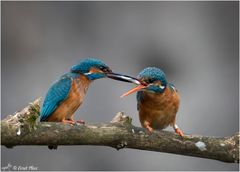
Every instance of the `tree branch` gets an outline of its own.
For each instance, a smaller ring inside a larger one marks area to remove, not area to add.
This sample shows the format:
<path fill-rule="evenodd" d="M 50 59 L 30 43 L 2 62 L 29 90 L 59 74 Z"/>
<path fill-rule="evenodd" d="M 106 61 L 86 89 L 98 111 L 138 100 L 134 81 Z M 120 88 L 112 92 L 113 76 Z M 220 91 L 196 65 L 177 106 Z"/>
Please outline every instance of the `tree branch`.
<path fill-rule="evenodd" d="M 131 125 L 132 118 L 126 116 L 121 112 L 118 113 L 111 122 L 99 124 L 74 125 L 51 122 L 39 122 L 38 119 L 41 99 L 37 99 L 22 110 L 14 115 L 9 115 L 8 117 L 1 121 L 1 145 L 4 145 L 9 148 L 19 145 L 92 145 L 109 146 L 117 149 L 118 150 L 122 148 L 129 148 L 152 151 L 164 152 L 198 157 L 219 160 L 224 162 L 239 163 L 239 140 L 240 136 L 239 132 L 232 136 L 220 138 L 192 135 L 187 135 L 182 138 L 174 133 L 166 131 L 156 131 L 152 134 L 148 134 L 146 130 L 142 128 Z"/>

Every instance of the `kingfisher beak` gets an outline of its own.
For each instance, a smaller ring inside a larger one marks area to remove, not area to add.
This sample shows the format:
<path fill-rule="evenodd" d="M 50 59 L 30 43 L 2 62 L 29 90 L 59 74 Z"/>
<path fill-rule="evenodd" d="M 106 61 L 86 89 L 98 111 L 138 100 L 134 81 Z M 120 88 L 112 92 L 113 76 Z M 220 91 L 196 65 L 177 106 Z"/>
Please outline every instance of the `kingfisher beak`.
<path fill-rule="evenodd" d="M 132 89 L 125 93 L 126 94 L 121 95 L 121 97 L 124 97 L 135 92 L 145 88 L 147 87 L 147 85 L 143 83 L 138 79 L 127 75 L 119 74 L 111 72 L 106 74 L 107 77 L 115 80 L 119 80 L 120 81 L 133 83 L 137 85 L 136 87 Z"/>
<path fill-rule="evenodd" d="M 127 92 L 122 95 L 121 94 L 121 98 L 122 98 L 133 93 L 141 90 L 142 89 L 143 89 L 147 87 L 147 85 L 143 85 L 141 84 L 137 86 Z"/>
<path fill-rule="evenodd" d="M 120 81 L 133 83 L 137 85 L 140 85 L 141 83 L 139 80 L 133 77 L 126 75 L 116 73 L 110 72 L 105 74 L 107 75 L 106 76 L 109 78 Z"/>

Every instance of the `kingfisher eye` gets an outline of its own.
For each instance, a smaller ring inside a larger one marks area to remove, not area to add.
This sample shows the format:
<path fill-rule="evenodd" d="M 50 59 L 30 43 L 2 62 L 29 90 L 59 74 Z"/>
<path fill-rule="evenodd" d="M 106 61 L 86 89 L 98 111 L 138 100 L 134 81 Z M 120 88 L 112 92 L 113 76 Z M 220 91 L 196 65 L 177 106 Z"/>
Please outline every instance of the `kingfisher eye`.
<path fill-rule="evenodd" d="M 153 83 L 155 80 L 151 78 L 147 78 L 143 80 L 145 81 L 144 82 L 148 84 Z"/>
<path fill-rule="evenodd" d="M 104 70 L 106 68 L 102 66 L 99 67 L 100 70 Z"/>
<path fill-rule="evenodd" d="M 150 78 L 148 82 L 151 83 L 152 83 L 156 80 Z"/>
<path fill-rule="evenodd" d="M 100 66 L 99 69 L 104 72 L 106 73 L 107 72 L 111 72 L 111 71 L 108 67 Z"/>

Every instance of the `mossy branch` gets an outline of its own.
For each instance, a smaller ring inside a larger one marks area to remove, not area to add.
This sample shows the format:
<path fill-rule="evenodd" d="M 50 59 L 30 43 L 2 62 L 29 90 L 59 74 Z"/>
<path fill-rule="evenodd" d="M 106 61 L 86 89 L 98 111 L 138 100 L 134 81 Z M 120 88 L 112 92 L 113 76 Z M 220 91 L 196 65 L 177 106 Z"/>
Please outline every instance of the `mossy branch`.
<path fill-rule="evenodd" d="M 111 122 L 98 124 L 74 125 L 51 122 L 39 122 L 38 120 L 40 105 L 40 99 L 37 99 L 22 110 L 14 114 L 16 115 L 10 115 L 5 119 L 1 121 L 1 145 L 4 145 L 9 148 L 20 145 L 94 145 L 109 146 L 117 149 L 128 148 L 143 150 L 162 152 L 198 157 L 219 160 L 224 162 L 239 163 L 239 140 L 240 136 L 238 132 L 232 136 L 220 138 L 203 136 L 187 135 L 182 138 L 174 133 L 166 131 L 156 131 L 152 134 L 149 134 L 145 129 L 131 125 L 132 119 L 121 112 L 118 113 Z"/>

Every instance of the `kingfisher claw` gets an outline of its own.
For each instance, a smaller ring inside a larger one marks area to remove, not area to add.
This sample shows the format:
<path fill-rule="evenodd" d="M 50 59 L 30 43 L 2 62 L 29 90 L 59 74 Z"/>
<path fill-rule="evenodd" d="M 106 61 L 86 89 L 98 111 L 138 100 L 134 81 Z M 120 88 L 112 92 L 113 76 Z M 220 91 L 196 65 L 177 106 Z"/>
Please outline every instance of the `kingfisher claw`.
<path fill-rule="evenodd" d="M 67 119 L 69 120 L 64 120 L 61 122 L 66 123 L 73 124 L 74 125 L 78 123 L 81 124 L 85 124 L 85 121 L 83 120 L 76 120 L 78 121 L 71 120 Z"/>
<path fill-rule="evenodd" d="M 83 124 L 84 126 L 85 122 L 84 120 L 83 120 L 77 120 L 76 123 Z"/>
<path fill-rule="evenodd" d="M 146 127 L 146 128 L 151 135 L 153 132 L 153 128 L 152 128 L 149 126 Z"/>
<path fill-rule="evenodd" d="M 75 124 L 75 122 L 71 120 L 67 120 L 63 119 L 62 122 L 65 124 Z"/>
<path fill-rule="evenodd" d="M 175 129 L 175 134 L 176 132 L 179 136 L 183 137 L 184 135 L 183 131 L 178 128 Z"/>

